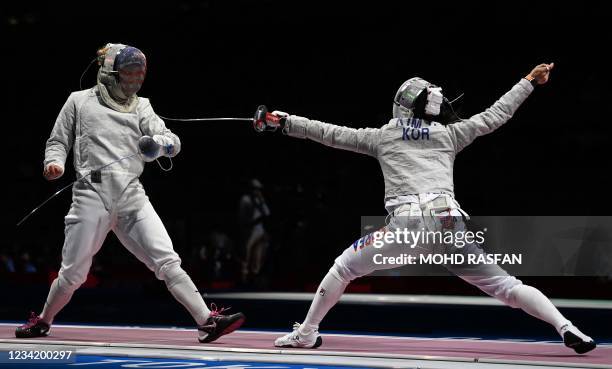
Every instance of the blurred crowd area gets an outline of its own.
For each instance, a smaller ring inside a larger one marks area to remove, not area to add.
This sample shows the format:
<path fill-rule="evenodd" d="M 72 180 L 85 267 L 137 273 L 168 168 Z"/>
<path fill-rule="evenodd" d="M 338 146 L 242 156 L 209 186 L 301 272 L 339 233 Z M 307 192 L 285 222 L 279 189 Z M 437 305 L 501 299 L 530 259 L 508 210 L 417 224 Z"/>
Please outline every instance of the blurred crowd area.
<path fill-rule="evenodd" d="M 218 290 L 271 290 L 278 289 L 301 290 L 303 286 L 315 284 L 332 264 L 335 257 L 359 235 L 359 216 L 352 219 L 353 227 L 342 232 L 337 231 L 339 222 L 332 219 L 335 211 L 325 199 L 330 193 L 322 188 L 315 188 L 302 184 L 291 186 L 269 185 L 256 178 L 247 178 L 236 186 L 233 198 L 225 200 L 222 209 L 197 205 L 191 209 L 183 204 L 170 204 L 166 201 L 151 200 L 158 211 L 173 241 L 175 249 L 181 257 L 183 266 L 199 284 Z M 59 207 L 50 209 L 44 208 L 8 238 L 3 239 L 0 249 L 0 275 L 37 275 L 41 281 L 47 280 L 55 275 L 60 268 L 63 239 L 63 220 Z M 100 252 L 95 256 L 88 282 L 97 285 L 137 284 L 155 279 L 153 274 L 122 246 L 111 231 Z M 67 209 L 69 195 L 67 190 L 65 195 L 56 201 Z M 148 195 L 153 198 L 158 197 L 154 188 Z"/>

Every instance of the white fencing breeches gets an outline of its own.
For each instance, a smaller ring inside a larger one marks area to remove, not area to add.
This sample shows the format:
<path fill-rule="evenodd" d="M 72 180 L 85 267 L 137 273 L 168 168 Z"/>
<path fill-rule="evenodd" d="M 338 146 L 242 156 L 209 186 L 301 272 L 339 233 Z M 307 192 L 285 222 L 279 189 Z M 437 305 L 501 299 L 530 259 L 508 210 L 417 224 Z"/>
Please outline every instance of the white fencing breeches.
<path fill-rule="evenodd" d="M 73 189 L 73 201 L 68 214 L 65 218 L 65 240 L 62 252 L 62 262 L 58 276 L 52 285 L 41 318 L 49 323 L 70 299 L 74 291 L 85 282 L 94 256 L 100 249 L 109 231 L 113 231 L 124 246 L 151 270 L 155 273 L 157 278 L 165 281 L 170 291 L 190 312 L 198 324 L 203 324 L 209 312 L 200 295 L 187 274 L 180 266 L 181 260 L 173 248 L 171 240 L 161 220 L 148 200 L 140 184 L 118 200 L 115 208 L 110 211 L 106 209 L 99 195 L 88 183 L 77 183 Z M 144 195 L 144 206 L 132 212 L 122 213 L 121 208 L 127 208 L 135 201 L 143 201 Z M 189 293 L 182 292 L 187 289 Z"/>
<path fill-rule="evenodd" d="M 439 252 L 441 248 L 430 245 L 417 245 L 414 249 L 405 245 L 386 242 L 379 249 L 373 246 L 373 235 L 368 235 L 355 242 L 336 258 L 334 264 L 320 285 L 306 319 L 301 326 L 306 330 L 317 329 L 322 319 L 339 299 L 347 285 L 356 278 L 367 275 L 377 270 L 397 268 L 397 264 L 376 264 L 375 260 L 381 261 L 383 257 L 396 257 L 406 254 L 418 255 Z M 558 329 L 567 321 L 545 296 L 535 288 L 527 286 L 496 264 L 469 264 L 445 264 L 448 270 L 493 297 L 514 308 L 520 308 L 528 313 L 549 323 Z M 432 227 L 431 218 L 425 219 L 421 214 L 417 216 L 407 214 L 391 217 L 391 224 L 386 228 L 391 231 L 397 228 L 415 231 L 426 229 L 433 230 L 438 227 Z M 449 250 L 447 245 L 446 252 L 456 252 L 464 254 L 484 254 L 483 250 L 473 242 L 460 249 Z M 455 208 L 450 213 L 438 215 L 454 216 L 455 229 L 465 227 L 460 210 Z M 376 254 L 381 255 L 375 259 Z"/>

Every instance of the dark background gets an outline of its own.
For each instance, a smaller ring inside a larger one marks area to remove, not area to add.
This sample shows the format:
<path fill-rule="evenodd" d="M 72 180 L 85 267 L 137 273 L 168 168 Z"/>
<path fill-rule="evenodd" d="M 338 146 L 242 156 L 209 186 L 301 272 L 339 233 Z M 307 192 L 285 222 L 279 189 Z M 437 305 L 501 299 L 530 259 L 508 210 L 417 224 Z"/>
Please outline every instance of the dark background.
<path fill-rule="evenodd" d="M 455 162 L 455 196 L 467 212 L 477 215 L 608 215 L 611 208 L 609 167 L 610 101 L 607 50 L 610 44 L 609 15 L 599 3 L 506 2 L 497 4 L 453 2 L 430 5 L 415 2 L 299 2 L 277 1 L 181 1 L 164 4 L 128 2 L 63 4 L 58 2 L 40 5 L 24 1 L 1 5 L 2 51 L 0 80 L 3 92 L 3 212 L 0 251 L 18 264 L 15 274 L 0 272 L 3 288 L 25 291 L 36 282 L 43 287 L 7 305 L 14 309 L 38 308 L 46 295 L 46 284 L 58 268 L 63 238 L 63 218 L 70 204 L 69 190 L 56 198 L 19 228 L 14 226 L 28 211 L 75 177 L 69 157 L 65 176 L 51 184 L 41 177 L 45 143 L 59 110 L 71 91 L 79 90 L 79 77 L 99 47 L 110 41 L 137 46 L 148 56 L 148 75 L 140 95 L 150 98 L 157 113 L 172 117 L 251 117 L 257 105 L 351 127 L 379 127 L 391 119 L 392 97 L 401 83 L 415 74 L 441 86 L 450 98 L 464 92 L 460 115 L 469 116 L 485 109 L 539 63 L 556 62 L 549 84 L 537 88 L 508 124 L 464 150 Z M 181 137 L 183 148 L 170 173 L 162 172 L 155 163 L 148 165 L 141 179 L 187 268 L 205 290 L 312 290 L 340 252 L 359 236 L 360 215 L 384 215 L 382 175 L 374 159 L 275 134 L 258 134 L 246 123 L 179 124 L 167 121 L 167 126 Z M 248 178 L 260 178 L 272 215 L 267 225 L 272 244 L 263 280 L 242 286 L 231 272 L 221 277 L 211 275 L 209 261 L 200 259 L 200 252 L 215 231 L 227 235 L 233 244 L 232 259 L 240 256 L 240 241 L 236 231 L 238 202 Z M 90 288 L 124 292 L 126 301 L 138 287 L 165 294 L 161 284 L 110 236 L 93 266 Z M 353 287 L 364 292 L 479 294 L 458 279 L 366 279 Z M 610 297 L 610 282 L 604 278 L 579 279 L 565 277 L 534 281 L 553 297 Z M 90 70 L 84 77 L 84 89 L 94 85 L 96 71 Z M 30 264 L 37 273 L 23 273 Z"/>

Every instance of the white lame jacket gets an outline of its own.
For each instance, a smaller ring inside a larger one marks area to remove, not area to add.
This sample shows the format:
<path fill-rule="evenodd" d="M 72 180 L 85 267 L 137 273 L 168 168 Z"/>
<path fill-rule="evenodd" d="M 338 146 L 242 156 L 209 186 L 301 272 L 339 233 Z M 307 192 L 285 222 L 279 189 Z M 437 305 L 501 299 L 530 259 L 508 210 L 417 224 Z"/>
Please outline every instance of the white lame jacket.
<path fill-rule="evenodd" d="M 138 139 L 144 135 L 163 135 L 174 147 L 172 157 L 180 152 L 181 144 L 179 138 L 166 127 L 163 121 L 154 112 L 148 99 L 140 97 L 137 108 L 131 113 L 118 112 L 105 106 L 101 101 L 97 87 L 90 89 L 71 93 L 58 116 L 46 145 L 44 165 L 54 163 L 64 167 L 69 151 L 73 148 L 74 165 L 78 179 L 113 161 L 137 152 Z M 144 162 L 138 155 L 121 161 L 102 169 L 100 183 L 89 177 L 85 179 L 100 195 L 107 209 L 110 210 L 129 187 L 135 189 L 141 186 L 138 178 L 144 169 Z M 144 200 L 132 204 L 136 207 L 141 206 Z"/>

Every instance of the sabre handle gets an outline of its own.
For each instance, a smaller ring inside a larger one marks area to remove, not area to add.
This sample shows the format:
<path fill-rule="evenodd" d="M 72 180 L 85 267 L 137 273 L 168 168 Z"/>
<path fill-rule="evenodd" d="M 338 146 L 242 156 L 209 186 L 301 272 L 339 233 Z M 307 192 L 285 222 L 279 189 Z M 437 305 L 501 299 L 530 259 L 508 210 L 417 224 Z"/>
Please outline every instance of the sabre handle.
<path fill-rule="evenodd" d="M 279 127 L 283 128 L 286 118 L 287 117 L 280 116 L 270 113 L 265 105 L 260 105 L 257 109 L 253 121 L 253 125 L 255 130 L 259 132 L 270 131 L 276 131 Z"/>

